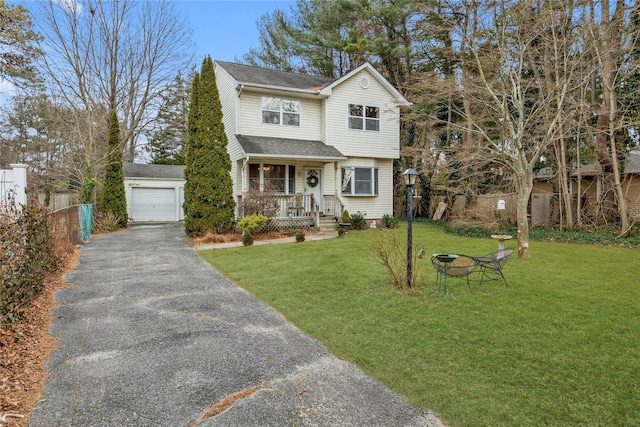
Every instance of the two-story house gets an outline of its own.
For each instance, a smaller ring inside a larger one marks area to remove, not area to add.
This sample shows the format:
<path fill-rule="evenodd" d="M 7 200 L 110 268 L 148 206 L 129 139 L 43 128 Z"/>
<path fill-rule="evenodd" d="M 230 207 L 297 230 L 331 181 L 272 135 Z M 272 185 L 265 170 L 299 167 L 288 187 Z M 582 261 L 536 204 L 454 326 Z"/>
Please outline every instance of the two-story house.
<path fill-rule="evenodd" d="M 232 167 L 233 191 L 240 207 L 245 192 L 251 188 L 266 188 L 280 193 L 280 216 L 309 216 L 316 219 L 322 215 L 339 217 L 343 209 L 364 214 L 368 220 L 379 219 L 384 215 L 393 213 L 393 160 L 399 158 L 399 133 L 400 107 L 411 105 L 386 79 L 369 64 L 365 64 L 337 80 L 279 71 L 226 62 L 215 61 L 215 70 Z"/>

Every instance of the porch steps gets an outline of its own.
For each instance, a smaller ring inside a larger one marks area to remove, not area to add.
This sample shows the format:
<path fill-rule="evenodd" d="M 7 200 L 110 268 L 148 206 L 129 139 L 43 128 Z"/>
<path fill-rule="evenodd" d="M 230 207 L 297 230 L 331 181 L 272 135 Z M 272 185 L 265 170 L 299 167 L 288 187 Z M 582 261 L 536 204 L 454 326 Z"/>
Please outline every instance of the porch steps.
<path fill-rule="evenodd" d="M 319 218 L 319 222 L 318 231 L 337 231 L 340 227 L 338 223 L 333 221 L 333 217 L 331 216 L 322 216 Z"/>

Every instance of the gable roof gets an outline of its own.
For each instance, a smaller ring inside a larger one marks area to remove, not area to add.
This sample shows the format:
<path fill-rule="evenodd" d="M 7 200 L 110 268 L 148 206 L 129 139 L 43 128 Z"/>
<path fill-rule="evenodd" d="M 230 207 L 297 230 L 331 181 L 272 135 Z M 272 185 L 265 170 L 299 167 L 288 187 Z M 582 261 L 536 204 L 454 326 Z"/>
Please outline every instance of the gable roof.
<path fill-rule="evenodd" d="M 266 158 L 272 157 L 282 158 L 305 159 L 327 161 L 345 160 L 347 158 L 343 154 L 334 147 L 325 144 L 321 141 L 313 140 L 305 140 L 281 138 L 256 136 L 236 135 L 238 141 L 243 149 L 245 154 L 251 157 Z"/>
<path fill-rule="evenodd" d="M 288 72 L 222 61 L 215 61 L 216 66 L 221 67 L 236 81 L 239 86 L 247 86 L 274 89 L 282 89 L 308 92 L 317 95 L 329 96 L 334 88 L 364 70 L 369 71 L 374 77 L 396 100 L 399 105 L 408 106 L 412 104 L 370 64 L 366 63 L 337 79 L 307 75 L 305 74 Z"/>
<path fill-rule="evenodd" d="M 184 173 L 185 165 L 170 165 L 148 164 L 141 164 L 124 162 L 123 166 L 123 170 L 125 178 L 144 178 L 167 179 L 184 179 Z"/>
<path fill-rule="evenodd" d="M 285 88 L 294 89 L 311 90 L 315 92 L 335 80 L 331 78 L 311 76 L 304 74 L 294 73 L 277 70 L 221 61 L 216 61 L 217 64 L 227 71 L 240 85 L 246 85 L 262 87 Z"/>
<path fill-rule="evenodd" d="M 369 71 L 380 84 L 389 92 L 394 96 L 398 104 L 406 106 L 412 105 L 390 82 L 369 63 L 365 63 L 357 68 L 331 83 L 321 90 L 322 93 L 330 94 L 332 89 L 361 72 L 361 71 L 365 70 Z"/>

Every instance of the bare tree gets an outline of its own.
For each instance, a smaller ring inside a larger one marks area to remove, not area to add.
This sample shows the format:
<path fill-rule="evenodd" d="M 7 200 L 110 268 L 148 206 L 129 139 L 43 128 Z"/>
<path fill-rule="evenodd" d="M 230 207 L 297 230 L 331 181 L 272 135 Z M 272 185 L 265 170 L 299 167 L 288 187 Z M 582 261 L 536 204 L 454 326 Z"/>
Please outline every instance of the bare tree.
<path fill-rule="evenodd" d="M 45 36 L 42 46 L 46 53 L 44 66 L 51 91 L 68 105 L 78 107 L 78 121 L 85 119 L 89 122 L 77 127 L 87 144 L 87 162 L 94 161 L 104 149 L 108 119 L 111 111 L 117 111 L 121 122 L 121 130 L 125 159 L 132 160 L 138 155 L 139 137 L 152 121 L 163 90 L 173 79 L 177 72 L 187 73 L 192 62 L 192 40 L 189 27 L 170 1 L 92 0 L 81 3 L 44 0 L 35 13 L 39 27 Z M 99 124 L 98 130 L 93 124 Z"/>
<path fill-rule="evenodd" d="M 566 54 L 568 32 L 559 30 L 566 24 L 566 14 L 560 13 L 551 2 L 525 2 L 461 2 L 452 12 L 446 23 L 460 49 L 458 53 L 461 66 L 459 76 L 455 81 L 463 101 L 452 105 L 456 114 L 463 119 L 454 121 L 454 125 L 463 137 L 464 144 L 453 149 L 447 160 L 456 160 L 464 168 L 475 170 L 491 165 L 510 172 L 517 195 L 518 253 L 521 258 L 530 258 L 529 245 L 528 205 L 533 185 L 534 167 L 548 148 L 562 137 L 564 126 L 570 116 L 564 108 L 570 92 L 575 59 Z"/>
<path fill-rule="evenodd" d="M 638 5 L 627 5 L 624 0 L 617 0 L 613 6 L 609 1 L 591 3 L 589 12 L 590 20 L 585 27 L 585 37 L 594 59 L 594 67 L 598 72 L 592 92 L 601 96 L 594 100 L 592 107 L 597 118 L 593 143 L 597 159 L 601 167 L 604 179 L 604 193 L 610 192 L 614 197 L 623 232 L 629 229 L 629 218 L 626 200 L 621 181 L 622 170 L 621 159 L 624 149 L 621 140 L 627 139 L 624 135 L 631 126 L 629 119 L 633 112 L 626 111 L 621 107 L 619 99 L 621 89 L 625 86 L 625 77 L 630 74 L 630 68 L 637 70 L 639 65 L 631 63 L 632 59 L 627 53 L 634 48 L 637 42 L 637 32 L 626 30 L 629 19 L 629 12 Z M 604 215 L 607 216 L 607 203 L 609 211 L 613 209 L 614 202 L 610 202 L 605 199 Z"/>

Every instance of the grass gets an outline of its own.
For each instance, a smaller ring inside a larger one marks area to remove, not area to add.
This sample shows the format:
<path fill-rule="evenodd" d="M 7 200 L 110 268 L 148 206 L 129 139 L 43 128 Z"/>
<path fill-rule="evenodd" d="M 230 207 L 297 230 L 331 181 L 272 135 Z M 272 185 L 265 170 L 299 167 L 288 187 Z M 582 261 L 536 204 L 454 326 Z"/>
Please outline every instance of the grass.
<path fill-rule="evenodd" d="M 640 285 L 637 276 L 640 271 L 640 250 L 556 243 L 530 242 L 532 258 L 525 261 L 512 256 L 504 270 L 510 287 L 496 281 L 473 286 L 474 293 L 469 293 L 463 280 L 449 279 L 449 287 L 456 298 L 445 298 L 436 293 L 435 273 L 427 257 L 417 263 L 424 284 L 419 291 L 405 292 L 394 289 L 386 272 L 373 255 L 370 248 L 381 233 L 397 233 L 401 242 L 406 236 L 406 224 L 395 230 L 369 230 L 349 233 L 345 238 L 285 245 L 271 245 L 201 252 L 202 256 L 232 280 L 279 311 L 302 330 L 322 341 L 332 353 L 353 363 L 417 405 L 432 410 L 452 426 L 587 426 L 640 425 Z M 414 245 L 430 254 L 440 252 L 483 254 L 497 249 L 495 240 L 453 236 L 425 223 L 414 223 Z M 516 242 L 510 241 L 505 246 L 514 247 Z"/>

